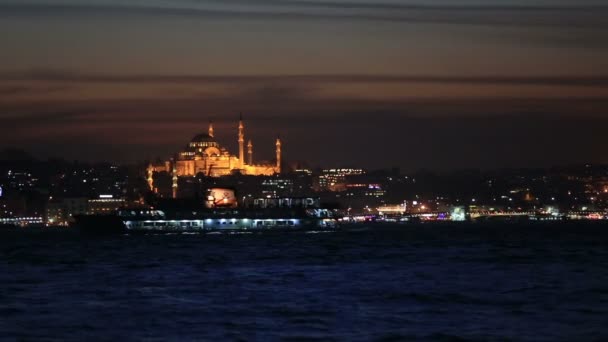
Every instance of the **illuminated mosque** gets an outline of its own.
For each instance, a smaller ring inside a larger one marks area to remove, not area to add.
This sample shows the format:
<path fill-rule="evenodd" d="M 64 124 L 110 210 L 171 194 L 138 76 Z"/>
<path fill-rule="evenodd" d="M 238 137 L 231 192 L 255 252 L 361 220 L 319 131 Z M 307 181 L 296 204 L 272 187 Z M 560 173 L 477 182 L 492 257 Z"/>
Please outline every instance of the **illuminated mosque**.
<path fill-rule="evenodd" d="M 281 172 L 281 142 L 278 137 L 275 144 L 276 152 L 276 163 L 254 164 L 253 159 L 253 145 L 250 139 L 247 144 L 247 160 L 245 160 L 245 145 L 244 124 L 241 116 L 238 127 L 238 138 L 239 152 L 238 156 L 233 155 L 218 143 L 214 136 L 213 123 L 209 124 L 208 133 L 197 134 L 182 151 L 177 154 L 173 159 L 166 161 L 162 164 L 150 164 L 147 169 L 147 179 L 150 189 L 154 191 L 153 172 L 166 172 L 172 174 L 173 184 L 173 196 L 176 197 L 178 177 L 193 177 L 200 173 L 210 177 L 219 177 L 228 175 L 238 172 L 245 175 L 273 175 Z"/>

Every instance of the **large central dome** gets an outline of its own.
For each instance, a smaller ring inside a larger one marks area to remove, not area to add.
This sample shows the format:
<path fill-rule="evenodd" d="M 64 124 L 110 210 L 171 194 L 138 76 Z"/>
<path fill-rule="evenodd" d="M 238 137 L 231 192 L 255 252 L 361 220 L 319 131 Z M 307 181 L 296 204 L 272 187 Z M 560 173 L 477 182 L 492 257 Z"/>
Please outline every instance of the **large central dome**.
<path fill-rule="evenodd" d="M 208 134 L 201 133 L 192 138 L 189 144 L 188 143 L 188 148 L 192 151 L 202 153 L 205 149 L 209 147 L 213 147 L 217 149 L 219 148 L 219 144 L 217 143 L 215 139 L 212 135 Z"/>
<path fill-rule="evenodd" d="M 191 139 L 192 144 L 193 143 L 206 142 L 215 142 L 217 141 L 213 137 L 208 134 L 204 133 L 200 133 L 202 134 L 198 134 Z"/>

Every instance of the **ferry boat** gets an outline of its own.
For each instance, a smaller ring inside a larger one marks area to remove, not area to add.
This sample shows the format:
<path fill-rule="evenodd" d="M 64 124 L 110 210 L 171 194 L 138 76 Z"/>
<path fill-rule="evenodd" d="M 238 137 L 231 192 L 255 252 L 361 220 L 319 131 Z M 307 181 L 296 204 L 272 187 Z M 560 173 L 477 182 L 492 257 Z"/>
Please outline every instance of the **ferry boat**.
<path fill-rule="evenodd" d="M 210 189 L 204 205 L 194 200 L 187 201 L 173 200 L 160 201 L 154 209 L 132 208 L 124 208 L 108 215 L 80 215 L 75 217 L 74 226 L 84 232 L 104 233 L 127 232 L 175 232 L 249 230 L 280 230 L 303 229 L 336 229 L 338 221 L 332 210 L 320 208 L 318 199 L 312 198 L 266 198 L 250 200 L 248 204 L 238 205 L 233 189 Z"/>

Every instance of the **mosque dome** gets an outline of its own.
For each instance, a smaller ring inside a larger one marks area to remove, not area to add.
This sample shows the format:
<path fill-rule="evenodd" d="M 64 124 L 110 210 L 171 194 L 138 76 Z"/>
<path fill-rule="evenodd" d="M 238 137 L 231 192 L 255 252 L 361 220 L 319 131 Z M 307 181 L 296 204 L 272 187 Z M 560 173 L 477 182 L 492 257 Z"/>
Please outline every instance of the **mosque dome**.
<path fill-rule="evenodd" d="M 208 148 L 213 147 L 216 151 L 219 147 L 219 145 L 213 136 L 208 134 L 202 133 L 193 137 L 187 147 L 190 151 L 202 153 Z"/>
<path fill-rule="evenodd" d="M 216 142 L 215 138 L 205 133 L 200 133 L 202 134 L 198 134 L 191 139 L 191 143 L 199 143 L 208 142 L 206 143 L 212 142 Z"/>

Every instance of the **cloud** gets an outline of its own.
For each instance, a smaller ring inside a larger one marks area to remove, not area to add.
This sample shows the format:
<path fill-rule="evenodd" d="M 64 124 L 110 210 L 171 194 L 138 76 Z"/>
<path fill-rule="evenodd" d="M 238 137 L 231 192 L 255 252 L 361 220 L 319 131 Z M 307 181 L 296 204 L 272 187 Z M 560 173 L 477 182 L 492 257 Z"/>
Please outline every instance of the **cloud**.
<path fill-rule="evenodd" d="M 242 75 L 181 75 L 139 74 L 127 75 L 92 73 L 85 73 L 61 70 L 45 69 L 31 69 L 33 70 L 0 73 L 0 80 L 7 81 L 36 81 L 90 83 L 176 83 L 192 84 L 201 83 L 282 84 L 289 83 L 293 84 L 336 83 L 422 83 L 455 84 L 502 85 L 530 85 L 608 87 L 608 75 L 582 76 L 503 76 L 499 75 L 479 76 L 448 76 L 426 75 L 377 75 L 355 74 L 263 75 L 246 76 Z"/>
<path fill-rule="evenodd" d="M 268 20 L 277 19 L 304 20 L 356 20 L 474 25 L 511 26 L 546 26 L 600 28 L 608 28 L 608 6 L 591 5 L 567 6 L 492 6 L 414 5 L 391 3 L 320 1 L 266 1 L 256 2 L 224 1 L 180 1 L 155 3 L 158 5 L 141 5 L 141 3 L 109 3 L 105 4 L 59 3 L 55 4 L 43 3 L 31 3 L 27 4 L 13 3 L 0 4 L 0 14 L 9 15 L 137 15 L 201 17 L 221 19 L 228 18 Z"/>
<path fill-rule="evenodd" d="M 298 92 L 289 90 L 290 96 L 286 98 L 276 97 L 269 99 L 264 95 L 265 89 L 232 93 L 216 98 L 203 99 L 197 98 L 146 98 L 46 101 L 22 104 L 12 107 L 0 106 L 0 119 L 4 125 L 14 127 L 12 132 L 4 132 L 4 136 L 17 135 L 20 129 L 47 128 L 84 123 L 96 125 L 125 125 L 131 127 L 157 126 L 163 128 L 173 124 L 182 127 L 212 120 L 219 124 L 233 122 L 240 111 L 253 120 L 281 122 L 288 126 L 310 121 L 330 122 L 371 115 L 381 114 L 387 117 L 406 118 L 425 117 L 437 119 L 446 118 L 489 117 L 543 116 L 559 118 L 576 117 L 591 117 L 608 119 L 608 97 L 570 98 L 486 98 L 402 99 L 372 100 L 353 97 L 345 98 L 326 98 L 309 96 L 307 91 Z"/>
<path fill-rule="evenodd" d="M 30 93 L 30 89 L 29 87 L 21 86 L 0 86 L 0 96 L 12 96 L 26 93 Z"/>
<path fill-rule="evenodd" d="M 66 86 L 43 86 L 21 85 L 23 84 L 16 85 L 0 85 L 0 99 L 5 96 L 35 95 L 52 93 L 66 90 L 69 88 Z M 3 81 L 6 82 L 7 80 Z"/>
<path fill-rule="evenodd" d="M 50 125 L 61 125 L 69 122 L 80 121 L 84 121 L 90 116 L 95 114 L 96 110 L 94 109 L 60 110 L 61 111 L 44 109 L 44 107 L 35 105 L 31 108 L 35 111 L 29 112 L 18 111 L 15 113 L 4 113 L 0 115 L 3 124 L 12 126 L 16 129 L 22 127 L 34 127 Z M 12 135 L 8 132 L 5 132 L 4 135 Z"/>

